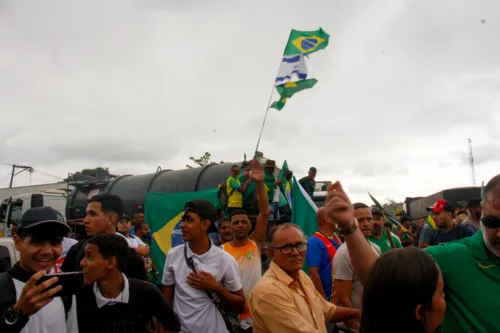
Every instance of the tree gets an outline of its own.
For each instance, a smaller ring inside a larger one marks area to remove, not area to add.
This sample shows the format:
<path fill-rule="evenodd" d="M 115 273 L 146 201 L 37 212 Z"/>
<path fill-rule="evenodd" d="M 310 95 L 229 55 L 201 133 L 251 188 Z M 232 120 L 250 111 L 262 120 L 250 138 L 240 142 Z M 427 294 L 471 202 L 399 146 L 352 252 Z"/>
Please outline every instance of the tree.
<path fill-rule="evenodd" d="M 95 167 L 97 168 L 89 169 L 87 168 L 69 175 L 69 177 L 65 180 L 68 181 L 78 181 L 99 180 L 104 180 L 109 178 L 110 176 L 109 172 L 107 168 L 99 167 Z"/>
<path fill-rule="evenodd" d="M 211 155 L 209 152 L 205 152 L 202 156 L 198 158 L 190 157 L 189 159 L 196 164 L 196 166 L 186 165 L 187 168 L 202 167 L 213 164 L 227 164 L 223 161 L 222 161 L 218 163 L 211 161 Z"/>

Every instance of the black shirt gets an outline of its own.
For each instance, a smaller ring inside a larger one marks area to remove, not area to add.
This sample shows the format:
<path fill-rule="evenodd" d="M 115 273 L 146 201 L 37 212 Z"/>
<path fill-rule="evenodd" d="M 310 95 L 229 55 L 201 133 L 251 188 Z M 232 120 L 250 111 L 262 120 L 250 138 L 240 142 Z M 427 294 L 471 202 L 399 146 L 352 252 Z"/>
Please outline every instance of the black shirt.
<path fill-rule="evenodd" d="M 77 311 L 78 317 L 79 333 L 146 333 L 147 324 L 153 316 L 157 318 L 167 331 L 179 332 L 181 327 L 179 319 L 156 286 L 150 283 L 131 278 L 128 278 L 129 286 L 129 299 L 128 303 L 118 303 L 110 305 L 106 305 L 100 308 L 97 306 L 96 299 L 93 289 L 93 285 L 86 285 L 80 294 L 77 295 Z"/>
<path fill-rule="evenodd" d="M 127 260 L 124 264 L 124 268 L 123 273 L 128 277 L 137 279 L 142 280 L 147 280 L 147 276 L 144 261 L 140 255 L 136 253 L 133 249 L 129 248 Z M 68 272 L 81 271 L 80 263 L 83 259 L 85 254 L 85 247 L 87 240 L 83 240 L 85 241 L 80 241 L 71 247 L 67 254 L 63 263 L 61 266 L 61 270 L 64 272 Z"/>

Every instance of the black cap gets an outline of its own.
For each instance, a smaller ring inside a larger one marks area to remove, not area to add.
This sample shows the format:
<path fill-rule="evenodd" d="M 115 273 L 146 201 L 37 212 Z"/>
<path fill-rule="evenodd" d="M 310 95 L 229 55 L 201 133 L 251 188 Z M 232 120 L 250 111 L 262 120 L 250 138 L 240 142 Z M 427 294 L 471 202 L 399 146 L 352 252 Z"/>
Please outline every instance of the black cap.
<path fill-rule="evenodd" d="M 372 215 L 376 215 L 382 217 L 383 217 L 383 214 L 381 210 L 377 208 L 372 208 L 371 211 L 372 211 Z"/>
<path fill-rule="evenodd" d="M 131 221 L 130 217 L 126 214 L 124 214 L 126 213 L 122 214 L 120 220 L 124 220 Z"/>
<path fill-rule="evenodd" d="M 203 199 L 198 199 L 187 202 L 184 209 L 186 213 L 190 211 L 197 214 L 204 219 L 209 219 L 211 222 L 208 232 L 217 232 L 217 228 L 215 222 L 217 219 L 217 213 L 216 209 L 214 205 L 208 201 Z"/>
<path fill-rule="evenodd" d="M 22 216 L 18 224 L 18 229 L 29 229 L 33 227 L 38 226 L 46 225 L 48 228 L 53 227 L 59 227 L 60 230 L 65 233 L 71 232 L 71 229 L 66 223 L 63 216 L 56 210 L 50 207 L 37 207 L 28 209 Z"/>

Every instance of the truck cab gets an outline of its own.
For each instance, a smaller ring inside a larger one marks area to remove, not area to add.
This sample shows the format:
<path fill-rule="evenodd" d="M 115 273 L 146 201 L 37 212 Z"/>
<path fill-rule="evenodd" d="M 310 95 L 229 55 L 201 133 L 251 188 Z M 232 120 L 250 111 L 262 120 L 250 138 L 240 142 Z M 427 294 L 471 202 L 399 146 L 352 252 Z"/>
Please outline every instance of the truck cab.
<path fill-rule="evenodd" d="M 21 217 L 28 209 L 36 207 L 42 207 L 49 206 L 58 211 L 65 217 L 66 195 L 66 191 L 56 190 L 43 190 L 37 193 L 29 193 L 17 195 L 4 200 L 0 206 L 0 218 L 3 228 L 4 233 L 0 237 L 10 237 L 10 226 L 18 222 Z"/>

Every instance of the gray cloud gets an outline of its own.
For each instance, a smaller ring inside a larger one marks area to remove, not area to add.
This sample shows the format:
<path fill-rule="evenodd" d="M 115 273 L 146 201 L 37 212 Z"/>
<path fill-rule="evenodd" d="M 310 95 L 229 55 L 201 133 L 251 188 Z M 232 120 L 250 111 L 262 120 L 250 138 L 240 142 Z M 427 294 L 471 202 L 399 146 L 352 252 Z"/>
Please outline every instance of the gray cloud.
<path fill-rule="evenodd" d="M 183 168 L 189 158 L 210 150 L 215 160 L 241 161 L 243 153 L 253 154 L 273 81 L 290 27 L 311 30 L 321 26 L 331 34 L 330 46 L 309 58 L 310 76 L 320 80 L 315 88 L 295 95 L 281 112 L 270 110 L 260 149 L 281 164 L 285 158 L 298 177 L 304 175 L 312 164 L 318 168 L 318 178 L 326 180 L 342 179 L 357 199 L 366 201 L 366 191 L 371 189 L 381 198 L 426 195 L 447 187 L 468 185 L 468 170 L 463 158 L 468 137 L 473 137 L 478 179 L 487 179 L 497 172 L 494 162 L 497 154 L 500 95 L 500 45 L 497 40 L 500 23 L 492 14 L 500 11 L 500 3 L 459 1 L 434 3 L 430 12 L 427 3 L 403 0 L 388 5 L 387 1 L 339 1 L 312 0 L 306 3 L 280 0 L 270 2 L 190 1 L 73 1 L 53 0 L 30 2 L 0 0 L 0 113 L 0 162 L 32 164 L 42 170 L 58 175 L 103 163 L 118 173 L 151 172 L 159 164 L 166 168 Z M 32 182 L 53 180 L 35 173 Z M 0 167 L 0 175 L 10 170 Z"/>

